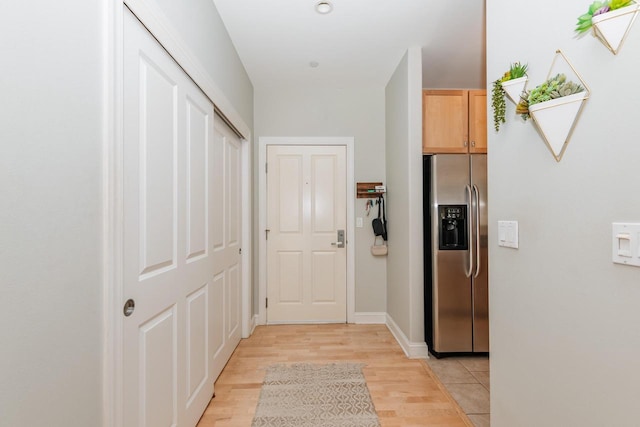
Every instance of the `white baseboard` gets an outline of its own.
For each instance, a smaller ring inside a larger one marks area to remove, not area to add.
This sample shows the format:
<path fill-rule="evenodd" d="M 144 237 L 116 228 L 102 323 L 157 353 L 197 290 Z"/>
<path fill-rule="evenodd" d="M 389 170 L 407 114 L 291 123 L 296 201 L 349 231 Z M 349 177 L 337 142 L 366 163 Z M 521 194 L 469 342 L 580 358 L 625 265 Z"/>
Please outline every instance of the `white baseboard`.
<path fill-rule="evenodd" d="M 344 320 L 306 320 L 302 321 L 283 321 L 267 322 L 266 325 L 314 325 L 337 324 L 345 324 Z"/>
<path fill-rule="evenodd" d="M 390 315 L 386 314 L 386 324 L 392 334 L 403 350 L 406 356 L 411 359 L 424 359 L 428 358 L 428 349 L 425 342 L 411 342 L 398 326 Z"/>
<path fill-rule="evenodd" d="M 250 333 L 249 335 L 251 336 L 258 325 L 258 315 L 256 314 L 251 318 L 250 325 Z"/>
<path fill-rule="evenodd" d="M 353 319 L 353 323 L 358 324 L 386 324 L 386 320 L 387 314 L 383 312 L 355 312 Z"/>

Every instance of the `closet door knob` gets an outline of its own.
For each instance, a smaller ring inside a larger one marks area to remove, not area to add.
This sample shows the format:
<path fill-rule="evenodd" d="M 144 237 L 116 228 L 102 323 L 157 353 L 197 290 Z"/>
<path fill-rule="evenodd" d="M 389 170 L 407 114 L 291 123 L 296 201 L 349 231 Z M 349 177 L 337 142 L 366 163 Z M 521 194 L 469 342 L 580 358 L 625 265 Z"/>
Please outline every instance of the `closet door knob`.
<path fill-rule="evenodd" d="M 128 299 L 125 303 L 123 308 L 123 312 L 125 317 L 128 317 L 134 312 L 135 308 L 135 301 L 132 299 Z"/>

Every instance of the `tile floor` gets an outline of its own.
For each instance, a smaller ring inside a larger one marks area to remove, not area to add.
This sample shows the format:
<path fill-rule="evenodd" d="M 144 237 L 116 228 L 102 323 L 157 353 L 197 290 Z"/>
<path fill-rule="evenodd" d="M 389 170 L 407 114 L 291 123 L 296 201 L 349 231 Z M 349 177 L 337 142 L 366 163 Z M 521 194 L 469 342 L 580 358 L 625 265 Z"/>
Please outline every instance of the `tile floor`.
<path fill-rule="evenodd" d="M 476 427 L 490 427 L 490 407 L 489 358 L 485 356 L 449 357 L 440 359 L 430 356 L 427 362 L 432 370 Z"/>

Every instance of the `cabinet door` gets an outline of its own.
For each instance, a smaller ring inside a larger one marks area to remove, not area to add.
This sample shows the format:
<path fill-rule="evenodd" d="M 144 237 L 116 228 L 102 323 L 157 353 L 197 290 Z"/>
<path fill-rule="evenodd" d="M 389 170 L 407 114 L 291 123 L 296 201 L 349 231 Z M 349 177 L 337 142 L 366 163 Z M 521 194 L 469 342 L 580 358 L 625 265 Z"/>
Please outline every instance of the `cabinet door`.
<path fill-rule="evenodd" d="M 469 152 L 474 153 L 487 153 L 487 105 L 486 90 L 469 90 Z"/>
<path fill-rule="evenodd" d="M 423 153 L 466 153 L 468 137 L 468 90 L 423 90 Z"/>

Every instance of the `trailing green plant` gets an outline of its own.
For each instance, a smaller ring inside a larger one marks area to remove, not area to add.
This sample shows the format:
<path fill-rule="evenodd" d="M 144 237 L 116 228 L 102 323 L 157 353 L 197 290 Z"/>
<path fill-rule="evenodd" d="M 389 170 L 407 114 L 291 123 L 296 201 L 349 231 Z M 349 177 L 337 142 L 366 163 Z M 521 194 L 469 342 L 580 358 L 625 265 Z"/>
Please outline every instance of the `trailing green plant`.
<path fill-rule="evenodd" d="M 565 74 L 558 74 L 533 89 L 522 94 L 520 101 L 516 107 L 516 113 L 521 115 L 524 120 L 530 119 L 529 111 L 529 107 L 535 104 L 570 95 L 582 92 L 586 89 L 579 84 L 571 81 L 567 81 Z"/>
<path fill-rule="evenodd" d="M 499 79 L 493 82 L 492 91 L 492 102 L 493 112 L 494 128 L 497 133 L 500 128 L 501 124 L 506 123 L 505 113 L 506 113 L 505 91 L 502 87 L 502 81 Z"/>
<path fill-rule="evenodd" d="M 498 132 L 501 125 L 506 122 L 505 114 L 506 110 L 505 92 L 501 83 L 525 76 L 528 65 L 526 64 L 523 65 L 516 61 L 515 63 L 511 64 L 509 70 L 503 74 L 501 78 L 493 82 L 492 89 L 492 101 L 494 125 L 494 129 Z"/>
<path fill-rule="evenodd" d="M 578 21 L 576 25 L 575 33 L 582 34 L 588 31 L 592 26 L 592 17 L 627 6 L 635 2 L 632 0 L 608 0 L 604 1 L 596 0 L 589 7 L 588 12 L 578 17 Z"/>

